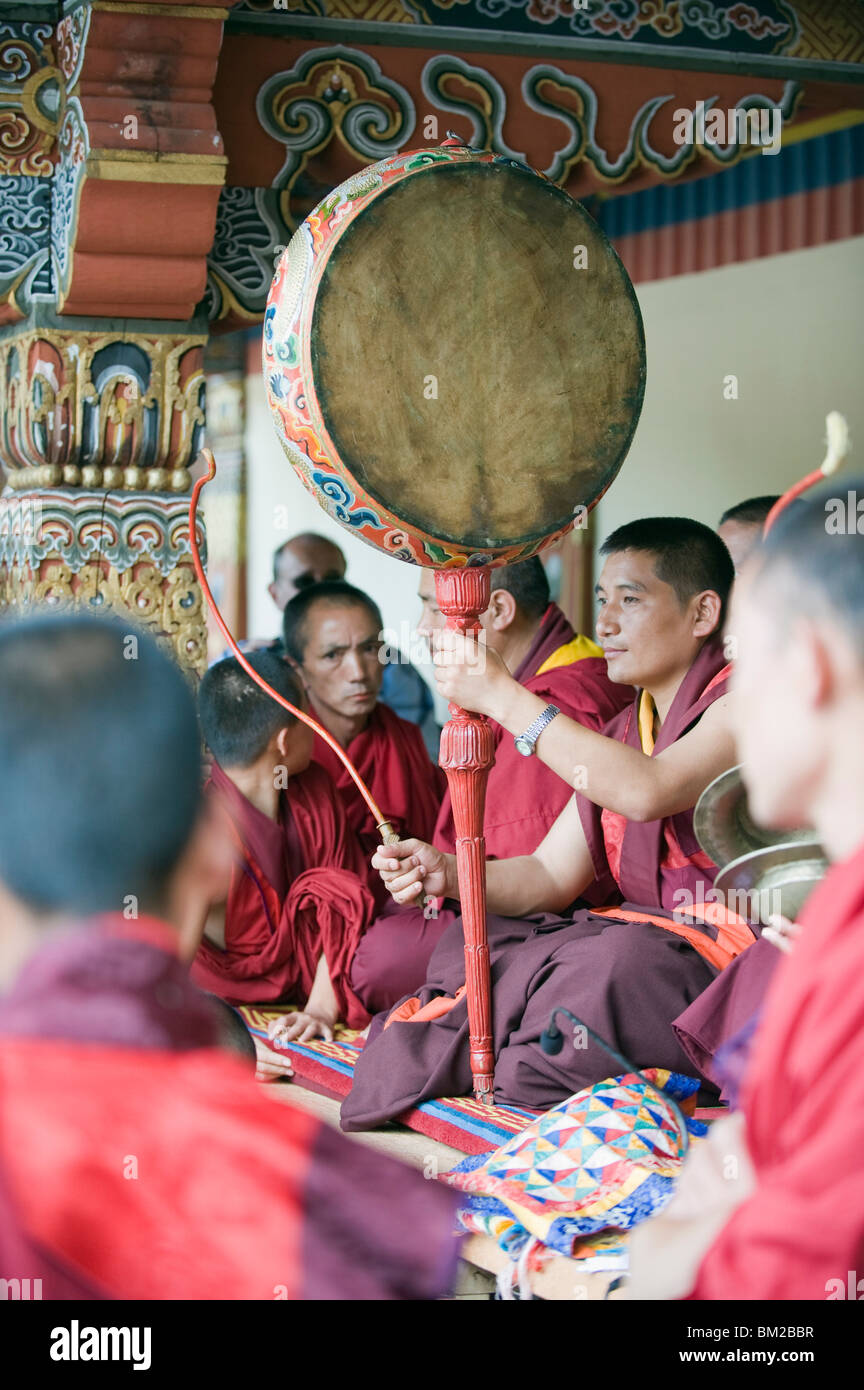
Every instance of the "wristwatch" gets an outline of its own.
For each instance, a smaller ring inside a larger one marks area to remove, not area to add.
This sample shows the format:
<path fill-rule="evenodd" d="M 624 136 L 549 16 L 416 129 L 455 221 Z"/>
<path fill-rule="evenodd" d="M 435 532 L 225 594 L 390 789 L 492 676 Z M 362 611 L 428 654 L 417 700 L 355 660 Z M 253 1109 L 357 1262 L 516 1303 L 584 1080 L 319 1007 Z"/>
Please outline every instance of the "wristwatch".
<path fill-rule="evenodd" d="M 535 751 L 535 747 L 540 735 L 543 731 L 560 712 L 560 709 L 553 704 L 549 704 L 525 732 L 514 738 L 514 744 L 519 753 L 525 756 L 531 756 Z"/>

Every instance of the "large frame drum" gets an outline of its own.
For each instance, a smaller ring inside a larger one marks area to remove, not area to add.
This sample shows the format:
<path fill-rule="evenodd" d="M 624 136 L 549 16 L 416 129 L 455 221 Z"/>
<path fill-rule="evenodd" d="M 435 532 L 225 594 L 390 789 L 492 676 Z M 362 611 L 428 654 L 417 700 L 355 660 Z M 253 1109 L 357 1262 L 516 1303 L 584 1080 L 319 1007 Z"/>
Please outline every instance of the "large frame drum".
<path fill-rule="evenodd" d="M 285 455 L 327 514 L 362 540 L 403 561 L 435 568 L 439 603 L 451 626 L 470 630 L 489 603 L 489 567 L 527 559 L 583 520 L 618 473 L 639 418 L 645 383 L 644 336 L 633 287 L 608 241 L 584 209 L 554 184 L 515 160 L 467 148 L 455 139 L 440 148 L 400 154 L 365 169 L 329 194 L 299 228 L 278 265 L 265 314 L 263 361 L 268 400 Z M 453 797 L 466 949 L 467 988 L 475 1092 L 491 1101 L 492 1073 L 488 950 L 486 946 L 483 799 L 493 740 L 487 720 L 452 706 L 440 753 Z"/>

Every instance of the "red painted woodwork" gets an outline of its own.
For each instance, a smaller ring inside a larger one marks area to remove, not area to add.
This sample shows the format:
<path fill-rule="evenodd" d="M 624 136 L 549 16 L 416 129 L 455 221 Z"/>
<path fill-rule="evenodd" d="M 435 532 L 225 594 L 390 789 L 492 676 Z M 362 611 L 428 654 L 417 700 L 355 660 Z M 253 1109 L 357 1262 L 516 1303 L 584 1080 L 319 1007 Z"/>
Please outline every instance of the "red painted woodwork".
<path fill-rule="evenodd" d="M 206 287 L 206 257 L 212 243 L 220 187 L 212 185 L 168 184 L 87 179 L 82 190 L 71 287 L 63 306 L 63 313 L 179 320 L 191 319 Z"/>
<path fill-rule="evenodd" d="M 486 788 L 489 770 L 494 761 L 493 733 L 486 717 L 449 704 L 450 718 L 442 730 L 439 761 L 446 772 L 453 806 L 458 874 L 465 944 L 466 988 L 470 1038 L 470 1062 L 476 1100 L 492 1104 L 494 1083 L 494 1057 L 492 1049 L 491 982 L 486 923 L 485 837 L 483 832 Z M 451 629 L 466 632 L 479 631 L 478 617 L 490 605 L 490 570 L 487 566 L 435 571 L 437 602 Z"/>
<path fill-rule="evenodd" d="M 785 87 L 781 79 L 734 73 L 712 73 L 707 86 L 705 73 L 639 65 L 579 61 L 569 56 L 556 59 L 553 65 L 564 73 L 586 79 L 597 94 L 598 108 L 595 133 L 599 145 L 616 155 L 625 148 L 634 116 L 645 102 L 662 96 L 665 103 L 652 130 L 652 139 L 664 156 L 673 157 L 678 149 L 673 137 L 673 111 L 680 107 L 692 110 L 700 99 L 714 95 L 724 110 L 758 89 L 779 104 Z M 281 71 L 289 72 L 303 55 L 327 47 L 323 42 L 291 36 L 268 35 L 266 44 L 255 35 L 228 31 L 225 37 L 212 99 L 228 157 L 227 185 L 270 186 L 284 162 L 284 146 L 262 129 L 256 107 L 256 97 L 266 79 Z M 549 113 L 535 110 L 524 100 L 522 82 L 538 61 L 536 54 L 487 53 L 480 49 L 462 57 L 495 74 L 507 101 L 504 137 L 531 167 L 543 170 L 562 143 L 563 125 Z M 357 44 L 357 51 L 374 56 L 387 76 L 410 92 L 418 113 L 435 113 L 440 124 L 439 137 L 431 143 L 442 143 L 448 128 L 465 141 L 470 141 L 470 122 L 461 112 L 436 109 L 424 94 L 422 72 L 431 55 L 442 50 L 430 39 L 427 46 Z M 369 160 L 349 151 L 344 137 L 332 140 L 313 157 L 316 189 L 307 206 L 295 195 L 291 207 L 299 224 L 321 195 L 320 188 L 338 185 Z M 619 182 L 601 178 L 585 160 L 575 161 L 563 185 L 577 200 L 601 191 L 606 197 L 619 189 Z M 665 182 L 659 174 L 638 161 L 623 181 L 628 193 Z M 678 181 L 714 174 L 718 166 L 708 158 L 697 158 L 679 176 Z M 833 99 L 839 84 L 825 84 L 829 109 L 837 109 L 843 98 Z M 452 90 L 469 103 L 479 101 L 475 90 L 455 85 Z M 422 119 L 408 148 L 421 144 Z M 301 83 L 291 94 L 299 99 L 307 90 Z M 325 61 L 325 71 L 337 66 L 332 58 Z M 578 111 L 578 100 L 573 95 L 568 100 Z M 350 46 L 343 62 L 352 62 Z M 318 87 L 310 83 L 309 95 Z"/>
<path fill-rule="evenodd" d="M 864 179 L 856 179 L 737 209 L 719 211 L 704 219 L 679 222 L 614 239 L 613 245 L 634 282 L 639 283 L 703 271 L 864 234 Z"/>
<path fill-rule="evenodd" d="M 57 310 L 63 315 L 189 321 L 206 289 L 207 259 L 213 240 L 219 194 L 224 176 L 224 154 L 211 97 L 222 43 L 225 8 L 195 0 L 180 7 L 168 4 L 138 10 L 134 5 L 92 10 L 79 72 L 71 94 L 79 100 L 89 147 L 74 227 L 70 228 L 70 276 Z M 71 52 L 63 62 L 75 65 Z"/>

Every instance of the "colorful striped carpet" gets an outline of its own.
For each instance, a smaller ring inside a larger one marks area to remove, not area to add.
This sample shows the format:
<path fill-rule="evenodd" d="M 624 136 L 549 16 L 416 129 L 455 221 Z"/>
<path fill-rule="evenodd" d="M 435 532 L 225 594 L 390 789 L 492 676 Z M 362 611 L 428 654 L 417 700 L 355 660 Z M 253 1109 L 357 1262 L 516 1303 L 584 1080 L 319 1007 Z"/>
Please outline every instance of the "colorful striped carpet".
<path fill-rule="evenodd" d="M 491 1152 L 524 1128 L 539 1112 L 522 1108 L 481 1105 L 471 1097 L 457 1097 L 429 1101 L 399 1117 L 400 1124 L 470 1155 Z M 341 1100 L 350 1090 L 354 1066 L 363 1044 L 355 1032 L 337 1027 L 334 1042 L 292 1043 L 280 1049 L 273 1048 L 266 1031 L 271 1020 L 291 1010 L 286 1007 L 257 1008 L 245 1005 L 238 1010 L 253 1036 L 270 1048 L 274 1059 L 287 1059 L 294 1072 L 294 1082 Z"/>

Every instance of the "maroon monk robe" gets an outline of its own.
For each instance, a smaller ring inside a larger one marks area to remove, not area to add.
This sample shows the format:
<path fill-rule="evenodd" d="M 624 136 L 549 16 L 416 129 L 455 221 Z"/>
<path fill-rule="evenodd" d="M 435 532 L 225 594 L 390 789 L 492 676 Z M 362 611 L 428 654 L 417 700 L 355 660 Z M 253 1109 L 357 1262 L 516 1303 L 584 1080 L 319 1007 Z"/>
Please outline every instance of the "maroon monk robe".
<path fill-rule="evenodd" d="M 489 918 L 496 1101 L 547 1109 L 581 1088 L 613 1073 L 618 1065 L 592 1041 L 577 1049 L 567 1044 L 558 1056 L 546 1056 L 539 1044 L 553 1008 L 564 1005 L 638 1066 L 657 1066 L 685 1072 L 688 1064 L 671 1026 L 672 1020 L 712 981 L 717 965 L 753 936 L 743 925 L 730 931 L 695 919 L 672 921 L 682 887 L 698 903 L 714 878 L 692 834 L 692 812 L 653 823 L 627 825 L 618 840 L 622 852 L 613 878 L 600 834 L 601 814 L 587 802 L 582 813 L 599 882 L 606 881 L 615 901 L 638 890 L 642 897 L 610 910 L 572 909 L 564 916 L 543 915 L 523 921 L 493 916 Z M 369 1129 L 428 1099 L 471 1092 L 466 999 L 462 997 L 447 1014 L 431 1022 L 397 1022 L 373 1035 L 358 1059 L 352 1088 L 341 1109 L 345 1130 Z M 721 643 L 714 639 L 704 645 L 680 687 L 654 747 L 657 752 L 685 734 L 726 687 Z M 431 959 L 427 980 L 419 996 L 421 1006 L 443 994 L 453 996 L 465 979 L 461 921 L 457 921 L 443 936 Z M 626 713 L 616 717 L 607 731 L 633 742 L 638 696 L 629 726 Z"/>
<path fill-rule="evenodd" d="M 356 948 L 374 912 L 374 901 L 364 881 L 361 851 L 348 827 L 342 806 L 324 769 L 314 765 L 289 780 L 280 797 L 280 820 L 275 823 L 251 804 L 216 763 L 207 789 L 225 804 L 238 835 L 241 860 L 233 871 L 225 912 L 225 950 L 204 938 L 191 971 L 194 983 L 231 1003 L 290 1002 L 302 1007 L 310 993 L 321 953 L 325 956 L 342 1020 L 352 1027 L 364 1027 L 369 1017 L 350 985 L 350 970 Z"/>
<path fill-rule="evenodd" d="M 864 1294 L 864 1184 L 860 1159 L 864 1150 L 864 844 L 847 861 L 833 867 L 807 901 L 798 919 L 802 930 L 790 955 L 781 955 L 767 995 L 741 1097 L 749 1152 L 755 1169 L 756 1189 L 732 1216 L 701 1264 L 691 1297 L 698 1299 L 771 1300 L 861 1299 Z"/>
<path fill-rule="evenodd" d="M 487 859 L 507 858 L 532 853 L 543 840 L 571 794 L 570 786 L 538 758 L 519 755 L 512 736 L 493 720 L 495 762 L 488 777 L 484 825 Z M 352 985 L 372 1013 L 388 1008 L 424 981 L 431 954 L 446 929 L 459 916 L 458 906 L 438 904 L 438 918 L 427 919 L 420 907 L 398 906 L 390 900 L 361 943 L 352 970 Z M 548 659 L 574 639 L 574 630 L 558 606 L 549 604 L 528 651 L 513 675 L 520 684 L 588 728 L 599 730 L 633 699 L 633 687 L 610 682 L 604 658 L 587 656 L 538 674 Z M 431 843 L 449 853 L 455 853 L 455 833 L 449 789 L 444 794 Z"/>
<path fill-rule="evenodd" d="M 488 777 L 484 823 L 487 858 L 500 859 L 532 853 L 544 838 L 571 795 L 571 788 L 536 756 L 525 757 L 516 750 L 513 737 L 495 721 L 491 721 L 495 742 L 495 762 Z M 632 703 L 633 687 L 610 681 L 604 657 L 588 656 L 537 674 L 552 655 L 574 639 L 574 630 L 557 605 L 549 604 L 529 650 L 513 675 L 517 682 L 589 729 L 602 730 L 617 713 Z M 448 789 L 442 803 L 432 840 L 436 848 L 455 854 L 455 828 Z"/>
<path fill-rule="evenodd" d="M 752 1032 L 772 980 L 782 958 L 782 952 L 764 937 L 730 964 L 672 1024 L 694 1069 L 721 1089 L 721 1098 L 734 1105 L 733 1078 L 727 1075 L 728 1063 L 718 1066 L 718 1056 L 731 1046 L 739 1054 L 744 1045 L 743 1034 Z M 740 1057 L 735 1066 L 740 1069 Z"/>
<path fill-rule="evenodd" d="M 445 774 L 431 762 L 419 726 L 405 720 L 379 702 L 373 709 L 367 728 L 353 739 L 345 750 L 384 814 L 401 838 L 416 837 L 427 841 L 431 838 L 445 786 Z M 373 893 L 378 896 L 381 885 L 380 877 L 368 863 L 381 840 L 371 813 L 352 779 L 337 756 L 317 734 L 314 739 L 313 760 L 326 770 L 336 787 L 345 810 L 349 826 L 356 836 L 364 853 L 365 873 Z"/>
<path fill-rule="evenodd" d="M 433 1299 L 447 1294 L 455 1278 L 454 1194 L 384 1156 L 348 1142 L 327 1125 L 260 1092 L 243 1064 L 217 1046 L 221 1025 L 212 1005 L 190 982 L 176 955 L 176 933 L 151 918 L 126 923 L 117 915 L 53 937 L 25 966 L 0 1010 L 0 1277 L 42 1279 L 42 1298 L 197 1299 Z"/>
<path fill-rule="evenodd" d="M 671 912 L 693 899 L 704 901 L 718 870 L 699 845 L 693 829 L 693 809 L 668 818 L 644 823 L 627 821 L 623 816 L 604 810 L 581 794 L 577 794 L 580 817 L 595 871 L 595 887 L 603 892 L 604 900 L 658 905 Z M 719 637 L 704 644 L 678 690 L 654 744 L 652 756 L 656 756 L 693 728 L 706 709 L 727 692 L 729 672 Z M 640 750 L 639 714 L 640 692 L 604 729 L 605 735 Z"/>

